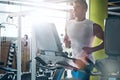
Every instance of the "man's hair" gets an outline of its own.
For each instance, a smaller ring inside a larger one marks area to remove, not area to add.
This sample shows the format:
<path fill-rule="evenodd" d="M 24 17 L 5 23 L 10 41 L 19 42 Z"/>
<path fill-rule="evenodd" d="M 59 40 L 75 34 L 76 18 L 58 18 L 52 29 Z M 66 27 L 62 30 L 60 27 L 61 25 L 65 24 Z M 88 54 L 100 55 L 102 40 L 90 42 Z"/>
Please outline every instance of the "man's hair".
<path fill-rule="evenodd" d="M 86 0 L 73 0 L 72 4 L 73 3 L 77 3 L 81 4 L 85 9 L 86 7 L 86 11 L 88 8 L 88 4 L 87 6 Z"/>

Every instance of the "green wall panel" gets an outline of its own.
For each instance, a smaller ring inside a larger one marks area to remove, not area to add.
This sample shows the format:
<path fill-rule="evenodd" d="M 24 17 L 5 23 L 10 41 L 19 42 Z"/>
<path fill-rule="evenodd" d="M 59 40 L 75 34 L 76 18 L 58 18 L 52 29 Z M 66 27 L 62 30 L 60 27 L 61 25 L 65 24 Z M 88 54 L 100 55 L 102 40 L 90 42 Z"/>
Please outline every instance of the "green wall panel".
<path fill-rule="evenodd" d="M 91 20 L 96 23 L 100 25 L 103 29 L 104 31 L 104 20 L 107 16 L 107 0 L 90 0 L 90 7 L 89 5 L 90 9 L 90 20 Z M 95 59 L 102 59 L 106 57 L 105 52 L 104 54 L 104 49 L 102 50 L 100 50 L 94 53 Z M 100 40 L 97 38 L 96 37 L 93 44 L 94 46 L 98 45 L 99 42 L 100 44 Z"/>
<path fill-rule="evenodd" d="M 105 17 L 106 19 L 108 14 L 107 13 L 107 0 L 91 0 L 89 1 L 90 3 L 90 7 L 89 5 L 90 9 L 90 15 L 89 13 L 90 17 L 90 21 L 91 20 L 96 23 L 100 25 L 104 31 L 104 23 Z M 97 59 L 103 59 L 107 57 L 107 55 L 105 53 L 104 49 L 94 52 L 95 61 Z M 94 41 L 93 46 L 94 46 L 98 45 L 101 41 L 97 38 L 95 38 Z M 92 76 L 91 75 L 90 80 L 100 80 L 100 77 L 96 76 Z M 95 69 L 94 70 L 95 72 Z"/>

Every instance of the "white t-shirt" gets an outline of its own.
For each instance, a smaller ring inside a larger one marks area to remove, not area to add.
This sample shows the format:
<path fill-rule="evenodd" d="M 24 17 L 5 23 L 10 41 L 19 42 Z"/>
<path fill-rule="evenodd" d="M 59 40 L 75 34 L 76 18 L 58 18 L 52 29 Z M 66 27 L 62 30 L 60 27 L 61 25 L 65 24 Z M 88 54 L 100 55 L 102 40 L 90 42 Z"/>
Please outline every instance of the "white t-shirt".
<path fill-rule="evenodd" d="M 85 47 L 91 47 L 91 46 L 93 39 L 94 35 L 93 37 L 93 22 L 87 19 L 83 20 L 85 21 L 80 21 L 78 22 L 74 20 L 69 21 L 67 25 L 66 24 L 67 33 L 71 42 L 72 52 L 72 57 L 78 59 L 81 57 L 83 50 L 82 48 Z M 93 54 L 89 54 L 88 58 L 92 61 L 94 62 L 94 59 Z"/>

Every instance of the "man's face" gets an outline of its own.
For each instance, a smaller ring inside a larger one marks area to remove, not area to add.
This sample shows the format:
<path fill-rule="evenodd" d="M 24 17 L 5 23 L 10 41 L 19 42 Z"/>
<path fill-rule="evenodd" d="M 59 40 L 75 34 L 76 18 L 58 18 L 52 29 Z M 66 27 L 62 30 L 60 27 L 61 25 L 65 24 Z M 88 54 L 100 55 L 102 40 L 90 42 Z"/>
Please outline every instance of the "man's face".
<path fill-rule="evenodd" d="M 75 17 L 79 17 L 79 18 L 83 16 L 85 10 L 83 6 L 79 3 L 73 3 L 73 14 Z"/>

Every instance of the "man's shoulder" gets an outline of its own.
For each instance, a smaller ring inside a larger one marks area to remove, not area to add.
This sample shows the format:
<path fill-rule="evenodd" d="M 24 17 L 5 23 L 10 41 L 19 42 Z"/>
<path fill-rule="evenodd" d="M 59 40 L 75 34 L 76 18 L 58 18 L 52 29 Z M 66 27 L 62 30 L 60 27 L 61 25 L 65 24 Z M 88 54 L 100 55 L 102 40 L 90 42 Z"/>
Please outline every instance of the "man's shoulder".
<path fill-rule="evenodd" d="M 93 23 L 93 28 L 97 29 L 100 28 L 102 27 L 98 24 L 96 23 Z"/>
<path fill-rule="evenodd" d="M 87 24 L 93 24 L 94 22 L 88 19 L 86 19 L 85 22 Z"/>
<path fill-rule="evenodd" d="M 100 33 L 103 32 L 102 28 L 99 24 L 95 23 L 93 25 L 93 30 L 94 34 Z"/>

